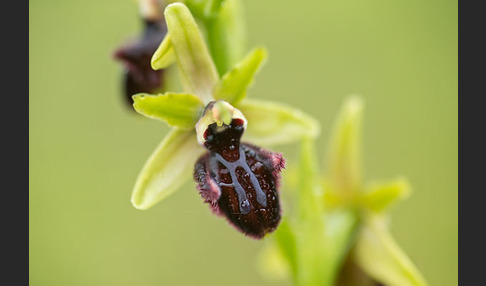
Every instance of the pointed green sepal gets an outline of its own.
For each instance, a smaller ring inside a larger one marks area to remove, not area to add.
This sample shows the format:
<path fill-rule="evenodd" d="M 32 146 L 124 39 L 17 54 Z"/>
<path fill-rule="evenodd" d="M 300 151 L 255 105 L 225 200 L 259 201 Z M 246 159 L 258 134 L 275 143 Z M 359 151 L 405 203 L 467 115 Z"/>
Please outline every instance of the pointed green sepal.
<path fill-rule="evenodd" d="M 405 178 L 401 178 L 385 184 L 375 184 L 370 186 L 366 192 L 362 195 L 360 199 L 360 203 L 367 209 L 371 210 L 375 212 L 383 212 L 389 210 L 392 205 L 398 201 L 407 198 L 410 194 L 410 186 L 408 182 Z"/>
<path fill-rule="evenodd" d="M 288 105 L 269 101 L 249 99 L 246 99 L 237 106 L 248 120 L 248 126 L 243 136 L 243 139 L 258 145 L 269 146 L 284 144 L 296 143 L 300 141 L 304 138 L 315 138 L 319 135 L 320 129 L 318 121 L 303 112 Z"/>
<path fill-rule="evenodd" d="M 163 120 L 172 126 L 187 129 L 194 128 L 203 109 L 204 105 L 200 98 L 194 95 L 190 94 L 166 93 L 165 94 L 153 95 L 141 93 L 133 96 L 134 103 L 133 106 L 137 112 L 147 117 Z"/>
<path fill-rule="evenodd" d="M 216 86 L 214 90 L 214 95 L 215 99 L 222 99 L 234 105 L 238 104 L 241 100 L 245 98 L 247 89 L 251 85 L 256 74 L 267 58 L 267 53 L 265 48 L 256 48 L 250 53 L 231 70 L 224 75 L 221 80 Z"/>
<path fill-rule="evenodd" d="M 363 107 L 363 103 L 360 97 L 354 96 L 347 100 L 341 110 L 336 123 L 334 124 L 334 128 L 327 154 L 328 162 L 327 166 L 326 181 L 329 186 L 331 191 L 339 193 L 344 196 L 349 196 L 358 190 L 361 185 L 361 155 L 360 151 L 361 137 L 361 126 Z"/>
<path fill-rule="evenodd" d="M 427 285 L 425 280 L 412 262 L 394 240 L 388 230 L 385 222 L 383 218 L 375 215 L 366 217 L 355 246 L 354 256 L 355 260 L 361 269 L 374 279 L 386 285 L 395 286 L 420 286 Z"/>
<path fill-rule="evenodd" d="M 164 139 L 153 153 L 145 164 L 137 179 L 134 189 L 132 193 L 131 202 L 134 207 L 138 209 L 147 209 L 168 196 L 182 186 L 191 176 L 195 161 L 205 150 L 198 145 L 195 132 L 191 131 L 185 131 L 178 129 L 173 129 Z"/>
<path fill-rule="evenodd" d="M 152 69 L 157 70 L 163 69 L 168 67 L 173 64 L 176 60 L 174 49 L 172 44 L 170 38 L 169 34 L 166 34 L 166 35 L 161 43 L 157 49 L 154 53 L 151 59 L 151 65 Z"/>
<path fill-rule="evenodd" d="M 181 76 L 181 79 L 188 92 L 193 93 L 201 97 L 207 104 L 212 98 L 212 91 L 219 78 L 217 71 L 196 22 L 188 8 L 183 3 L 174 3 L 167 6 L 164 13 L 167 24 L 171 42 L 173 47 Z"/>

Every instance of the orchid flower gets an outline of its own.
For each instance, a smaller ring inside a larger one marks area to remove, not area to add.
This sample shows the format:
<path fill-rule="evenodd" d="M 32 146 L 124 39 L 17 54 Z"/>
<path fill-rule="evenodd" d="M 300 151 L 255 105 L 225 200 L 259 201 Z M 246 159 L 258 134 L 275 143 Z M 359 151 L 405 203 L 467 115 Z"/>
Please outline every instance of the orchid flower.
<path fill-rule="evenodd" d="M 284 104 L 246 98 L 247 91 L 265 60 L 268 52 L 262 47 L 254 49 L 224 74 L 220 76 L 197 23 L 188 7 L 182 3 L 174 3 L 167 6 L 164 12 L 168 32 L 151 58 L 151 65 L 154 70 L 160 70 L 176 64 L 184 89 L 182 93 L 170 92 L 155 95 L 142 93 L 133 96 L 135 110 L 144 116 L 165 121 L 172 128 L 144 165 L 136 181 L 131 200 L 133 206 L 139 209 L 148 209 L 179 189 L 192 175 L 197 184 L 197 189 L 204 200 L 216 214 L 225 216 L 229 222 L 246 235 L 255 238 L 260 238 L 275 230 L 280 221 L 279 185 L 280 171 L 285 166 L 282 154 L 265 150 L 257 145 L 270 146 L 297 142 L 303 137 L 317 137 L 320 125 L 314 119 L 300 111 Z"/>

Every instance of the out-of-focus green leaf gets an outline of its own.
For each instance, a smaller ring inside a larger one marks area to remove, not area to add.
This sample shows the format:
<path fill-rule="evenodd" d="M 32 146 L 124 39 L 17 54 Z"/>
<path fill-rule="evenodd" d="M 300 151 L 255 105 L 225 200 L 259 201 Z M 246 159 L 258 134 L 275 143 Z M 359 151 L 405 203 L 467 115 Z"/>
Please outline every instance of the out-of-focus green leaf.
<path fill-rule="evenodd" d="M 394 181 L 384 184 L 375 184 L 370 187 L 363 195 L 360 199 L 361 201 L 360 203 L 366 208 L 375 212 L 382 212 L 388 210 L 393 204 L 399 200 L 404 199 L 410 195 L 410 186 L 408 182 L 405 178 L 401 178 Z"/>
<path fill-rule="evenodd" d="M 226 101 L 236 106 L 246 95 L 246 91 L 253 81 L 256 74 L 265 61 L 267 56 L 266 48 L 256 48 L 251 52 L 231 70 L 224 75 L 219 83 L 215 86 L 214 93 L 215 99 L 221 99 Z"/>
<path fill-rule="evenodd" d="M 147 209 L 168 196 L 178 189 L 185 182 L 191 177 L 193 168 L 196 160 L 202 153 L 205 150 L 198 145 L 195 132 L 191 131 L 185 131 L 178 129 L 173 129 L 164 139 L 148 159 L 141 171 L 138 177 L 132 194 L 131 201 L 134 207 L 138 209 Z"/>
<path fill-rule="evenodd" d="M 269 146 L 281 144 L 285 144 L 296 143 L 300 141 L 304 138 L 316 138 L 320 131 L 319 122 L 313 118 L 299 110 L 284 104 L 261 100 L 245 99 L 237 106 L 248 120 L 248 125 L 242 139 L 258 145 Z"/>
<path fill-rule="evenodd" d="M 188 92 L 193 93 L 201 97 L 206 104 L 212 100 L 212 92 L 213 88 L 219 79 L 218 73 L 199 29 L 189 9 L 183 3 L 174 3 L 167 6 L 164 13 L 167 24 L 171 42 L 173 46 L 181 76 L 181 80 Z"/>
<path fill-rule="evenodd" d="M 328 148 L 327 157 L 328 161 L 326 174 L 325 178 L 331 192 L 338 192 L 344 196 L 349 196 L 353 193 L 358 191 L 361 185 L 362 176 L 361 171 L 361 156 L 360 151 L 361 137 L 360 133 L 363 107 L 363 103 L 360 97 L 353 96 L 347 100 L 341 110 L 337 121 L 334 125 L 334 128 Z"/>
<path fill-rule="evenodd" d="M 169 34 L 166 34 L 166 35 L 161 43 L 157 49 L 154 53 L 151 59 L 151 65 L 152 69 L 157 70 L 163 69 L 168 67 L 173 64 L 176 60 L 174 49 L 171 42 Z"/>
<path fill-rule="evenodd" d="M 364 218 L 364 222 L 355 246 L 354 257 L 361 269 L 374 279 L 386 285 L 393 286 L 420 286 L 427 285 L 425 280 L 412 262 L 400 248 L 389 232 L 385 223 L 382 217 L 375 215 L 371 215 Z"/>
<path fill-rule="evenodd" d="M 141 93 L 133 96 L 134 103 L 133 105 L 135 110 L 146 117 L 159 119 L 167 122 L 169 125 L 181 128 L 188 129 L 194 128 L 201 111 L 204 107 L 204 105 L 200 98 L 194 95 L 190 94 L 164 93 L 166 94 L 153 95 Z"/>

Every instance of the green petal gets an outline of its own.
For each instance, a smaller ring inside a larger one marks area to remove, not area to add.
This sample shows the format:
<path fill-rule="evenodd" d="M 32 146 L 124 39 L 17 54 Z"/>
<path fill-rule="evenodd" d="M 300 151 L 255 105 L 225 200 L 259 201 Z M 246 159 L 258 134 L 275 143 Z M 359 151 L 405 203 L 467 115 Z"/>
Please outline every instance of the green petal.
<path fill-rule="evenodd" d="M 330 188 L 334 192 L 341 192 L 343 195 L 352 193 L 358 190 L 361 185 L 361 156 L 360 151 L 361 137 L 360 133 L 363 107 L 363 103 L 360 97 L 351 97 L 345 103 L 341 110 L 337 121 L 334 125 L 334 128 L 327 154 L 328 162 L 326 176 L 326 182 L 330 184 Z"/>
<path fill-rule="evenodd" d="M 216 86 L 214 90 L 214 95 L 215 99 L 222 99 L 234 105 L 238 104 L 246 95 L 246 91 L 253 81 L 256 74 L 265 61 L 267 56 L 266 48 L 256 48 L 250 53 L 230 71 L 224 75 L 221 81 Z"/>
<path fill-rule="evenodd" d="M 355 259 L 359 266 L 370 276 L 374 279 L 386 285 L 395 286 L 413 286 L 428 285 L 412 262 L 400 248 L 388 231 L 384 221 L 381 217 L 375 216 L 370 216 L 366 218 L 355 247 Z"/>
<path fill-rule="evenodd" d="M 195 132 L 191 131 L 185 131 L 178 129 L 174 129 L 168 134 L 147 161 L 138 177 L 132 194 L 131 201 L 134 207 L 138 209 L 147 209 L 168 196 L 178 189 L 182 184 L 190 178 L 196 160 L 201 154 L 205 150 L 198 145 Z"/>
<path fill-rule="evenodd" d="M 166 35 L 161 43 L 153 55 L 151 59 L 151 65 L 152 69 L 157 70 L 163 69 L 168 67 L 173 64 L 176 60 L 174 49 L 172 43 L 170 39 L 169 34 L 166 34 Z"/>
<path fill-rule="evenodd" d="M 137 112 L 147 117 L 158 119 L 165 121 L 170 125 L 176 127 L 187 129 L 195 128 L 195 124 L 196 124 L 204 105 L 200 98 L 194 95 L 190 94 L 164 93 L 166 94 L 153 95 L 141 93 L 133 96 L 134 102 L 133 106 Z"/>
<path fill-rule="evenodd" d="M 387 210 L 396 202 L 400 200 L 404 199 L 410 195 L 410 187 L 408 182 L 405 178 L 401 178 L 394 181 L 384 184 L 377 185 L 379 184 L 372 185 L 369 189 L 360 199 L 363 206 L 375 212 L 383 212 Z"/>
<path fill-rule="evenodd" d="M 183 83 L 188 92 L 196 94 L 202 98 L 206 103 L 212 100 L 212 89 L 218 81 L 219 77 L 214 64 L 206 46 L 200 31 L 189 9 L 183 3 L 174 3 L 167 6 L 164 13 L 170 35 L 170 39 L 174 49 L 179 69 L 181 73 Z"/>
<path fill-rule="evenodd" d="M 317 120 L 299 110 L 287 105 L 270 101 L 246 99 L 236 106 L 244 114 L 248 121 L 248 125 L 242 139 L 257 145 L 270 146 L 280 144 L 287 144 L 299 142 L 304 138 L 316 138 L 319 134 L 320 126 Z"/>

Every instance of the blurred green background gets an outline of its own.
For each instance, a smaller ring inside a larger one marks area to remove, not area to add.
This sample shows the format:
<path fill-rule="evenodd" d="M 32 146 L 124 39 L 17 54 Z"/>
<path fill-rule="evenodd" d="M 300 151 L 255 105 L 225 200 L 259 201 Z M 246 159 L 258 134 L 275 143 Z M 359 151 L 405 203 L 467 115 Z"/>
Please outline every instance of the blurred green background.
<path fill-rule="evenodd" d="M 164 123 L 146 119 L 130 111 L 121 97 L 121 65 L 110 58 L 114 49 L 139 32 L 141 26 L 135 1 L 94 0 L 78 1 L 30 0 L 29 46 L 30 180 L 30 285 L 287 285 L 287 283 L 267 281 L 258 274 L 256 258 L 264 243 L 246 238 L 210 212 L 195 190 L 192 183 L 148 211 L 135 210 L 128 201 L 137 175 L 149 155 L 169 129 Z M 349 1 L 324 1 L 244 0 L 250 47 L 261 44 L 269 49 L 269 59 L 250 92 L 251 97 L 282 101 L 304 110 L 319 119 L 323 127 L 319 141 L 322 160 L 332 122 L 345 98 L 351 94 L 361 94 L 365 100 L 363 146 L 365 175 L 366 181 L 392 179 L 402 174 L 408 176 L 413 188 L 412 196 L 393 210 L 392 233 L 431 285 L 457 285 L 458 192 L 457 9 L 457 1 L 441 0 Z"/>

